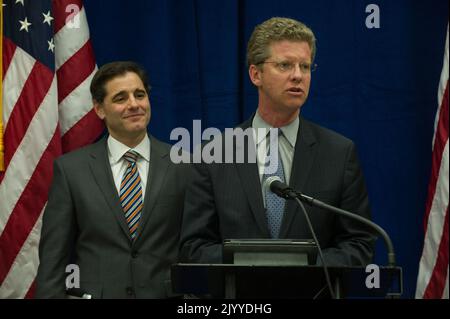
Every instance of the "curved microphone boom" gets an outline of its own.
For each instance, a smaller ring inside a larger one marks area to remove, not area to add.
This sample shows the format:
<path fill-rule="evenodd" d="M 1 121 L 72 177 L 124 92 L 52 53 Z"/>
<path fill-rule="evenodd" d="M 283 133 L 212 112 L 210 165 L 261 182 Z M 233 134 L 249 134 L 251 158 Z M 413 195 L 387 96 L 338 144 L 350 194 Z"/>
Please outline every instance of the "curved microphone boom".
<path fill-rule="evenodd" d="M 308 196 L 294 190 L 284 183 L 283 183 L 278 176 L 268 177 L 263 186 L 272 191 L 272 192 L 285 199 L 298 199 L 312 206 L 318 207 L 323 209 L 358 221 L 365 224 L 373 229 L 384 238 L 388 252 L 388 266 L 393 267 L 396 265 L 394 248 L 391 240 L 389 236 L 383 228 L 371 221 L 361 216 L 327 204 Z"/>

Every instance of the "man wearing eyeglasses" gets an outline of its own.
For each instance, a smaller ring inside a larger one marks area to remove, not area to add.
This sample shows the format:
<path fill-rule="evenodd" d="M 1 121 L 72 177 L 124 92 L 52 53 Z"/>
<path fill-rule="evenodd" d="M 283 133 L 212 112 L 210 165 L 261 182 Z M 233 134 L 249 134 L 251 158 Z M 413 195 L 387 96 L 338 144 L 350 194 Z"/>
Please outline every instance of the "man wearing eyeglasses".
<path fill-rule="evenodd" d="M 252 128 L 254 133 L 249 142 L 256 150 L 257 161 L 244 163 L 226 163 L 200 164 L 196 166 L 194 182 L 187 189 L 181 239 L 181 261 L 203 263 L 222 263 L 222 244 L 224 239 L 307 239 L 312 238 L 304 216 L 294 201 L 287 202 L 275 196 L 264 187 L 266 178 L 276 176 L 293 188 L 327 203 L 370 219 L 370 212 L 367 192 L 353 142 L 338 134 L 306 120 L 300 115 L 300 111 L 308 96 L 316 51 L 314 34 L 307 26 L 295 20 L 284 18 L 272 18 L 257 26 L 248 42 L 247 59 L 250 79 L 258 91 L 258 107 L 256 113 L 239 127 L 245 129 Z M 324 254 L 324 260 L 328 266 L 344 266 L 367 265 L 372 259 L 374 237 L 366 227 L 351 220 L 314 208 L 306 207 Z M 271 172 L 266 171 L 268 152 L 260 152 L 268 145 L 278 150 L 279 159 Z M 269 142 L 270 138 L 264 129 L 277 128 L 276 143 Z"/>

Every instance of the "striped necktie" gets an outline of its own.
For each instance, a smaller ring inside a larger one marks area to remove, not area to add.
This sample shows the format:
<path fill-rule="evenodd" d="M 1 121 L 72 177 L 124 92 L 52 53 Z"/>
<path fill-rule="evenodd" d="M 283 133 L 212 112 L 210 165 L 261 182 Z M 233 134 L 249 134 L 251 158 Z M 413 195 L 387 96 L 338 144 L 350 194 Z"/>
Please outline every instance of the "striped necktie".
<path fill-rule="evenodd" d="M 123 210 L 125 214 L 126 221 L 130 231 L 131 238 L 135 239 L 143 205 L 143 200 L 141 182 L 136 162 L 139 155 L 134 151 L 130 150 L 123 155 L 123 157 L 128 163 L 126 170 L 123 176 L 120 188 L 120 199 Z"/>

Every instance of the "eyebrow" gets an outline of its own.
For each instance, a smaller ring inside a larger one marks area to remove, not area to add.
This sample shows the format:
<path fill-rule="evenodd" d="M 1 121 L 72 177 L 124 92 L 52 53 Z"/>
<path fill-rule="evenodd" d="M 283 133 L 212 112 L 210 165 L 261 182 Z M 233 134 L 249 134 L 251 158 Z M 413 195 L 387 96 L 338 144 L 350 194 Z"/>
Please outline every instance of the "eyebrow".
<path fill-rule="evenodd" d="M 112 100 L 116 99 L 115 98 L 125 94 L 126 92 L 127 91 L 122 91 L 124 90 L 120 91 L 113 96 L 112 95 Z"/>
<path fill-rule="evenodd" d="M 126 92 L 128 91 L 123 90 L 121 91 L 120 91 L 113 96 L 112 97 L 111 99 L 114 100 L 115 98 L 128 93 Z M 133 93 L 137 92 L 140 93 L 142 92 L 146 93 L 146 90 L 144 89 L 138 88 L 134 90 Z"/>
<path fill-rule="evenodd" d="M 280 59 L 276 59 L 277 61 L 282 62 L 287 62 L 294 63 L 293 61 L 295 59 L 287 58 L 282 58 Z M 299 61 L 294 62 L 297 63 L 312 63 L 309 61 L 305 60 L 301 60 Z"/>

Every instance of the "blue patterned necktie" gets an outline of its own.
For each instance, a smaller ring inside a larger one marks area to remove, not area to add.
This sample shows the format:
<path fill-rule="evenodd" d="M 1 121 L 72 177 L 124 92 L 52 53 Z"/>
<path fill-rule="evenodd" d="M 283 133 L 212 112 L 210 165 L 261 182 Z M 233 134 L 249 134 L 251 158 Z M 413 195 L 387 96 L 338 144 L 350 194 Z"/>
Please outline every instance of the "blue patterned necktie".
<path fill-rule="evenodd" d="M 268 189 L 265 190 L 266 211 L 268 224 L 272 239 L 273 238 L 278 238 L 283 217 L 284 213 L 285 205 L 285 200 L 279 197 Z M 276 172 L 270 174 L 264 173 L 263 181 L 265 181 L 268 177 L 273 176 L 278 176 L 285 183 L 284 171 L 280 153 L 279 151 L 278 153 L 277 167 Z"/>
<path fill-rule="evenodd" d="M 126 221 L 130 231 L 131 238 L 134 239 L 136 235 L 143 204 L 141 181 L 136 162 L 139 155 L 135 152 L 130 150 L 123 155 L 124 158 L 128 163 L 126 170 L 123 176 L 120 188 L 120 199 L 123 210 L 125 214 Z"/>

